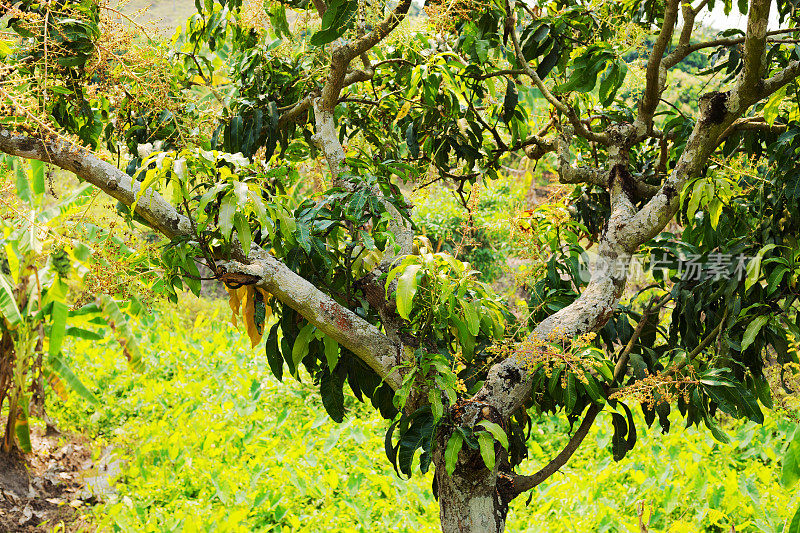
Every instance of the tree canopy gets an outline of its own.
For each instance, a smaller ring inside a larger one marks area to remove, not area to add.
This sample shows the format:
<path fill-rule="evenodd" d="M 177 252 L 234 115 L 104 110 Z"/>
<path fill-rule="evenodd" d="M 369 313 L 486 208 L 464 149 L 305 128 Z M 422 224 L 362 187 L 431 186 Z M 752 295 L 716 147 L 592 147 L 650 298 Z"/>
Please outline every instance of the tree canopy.
<path fill-rule="evenodd" d="M 434 467 L 443 531 L 503 531 L 509 501 L 543 482 L 567 462 L 603 409 L 612 410 L 614 460 L 621 460 L 638 440 L 631 409 L 639 405 L 648 423 L 669 431 L 669 410 L 678 409 L 689 424 L 704 425 L 720 440 L 719 414 L 759 421 L 798 358 L 797 278 L 800 273 L 800 166 L 798 16 L 791 0 L 711 1 L 532 2 L 452 0 L 426 3 L 423 16 L 409 16 L 413 2 L 196 0 L 197 12 L 169 39 L 159 39 L 109 3 L 14 0 L 5 3 L 0 47 L 0 152 L 69 172 L 113 198 L 131 227 L 157 233 L 155 252 L 132 268 L 162 273 L 151 288 L 175 301 L 180 290 L 198 291 L 205 276 L 225 283 L 235 318 L 240 315 L 254 346 L 263 340 L 271 370 L 278 379 L 307 371 L 319 388 L 324 406 L 334 420 L 343 420 L 345 386 L 391 421 L 386 436 L 387 459 L 404 475 Z M 528 282 L 530 317 L 515 316 L 469 264 L 437 249 L 413 224 L 409 191 L 443 183 L 460 197 L 467 211 L 477 186 L 528 159 L 555 169 L 555 180 L 572 188 L 559 214 L 532 208 L 523 228 L 536 273 Z M 526 458 L 533 413 L 561 412 L 578 426 L 566 448 L 533 476 L 515 473 Z M 22 346 L 12 312 L 13 288 L 32 274 L 21 268 L 3 273 L 4 336 Z M 746 15 L 746 27 L 713 32 L 697 23 L 702 13 L 719 9 Z M 44 169 L 39 165 L 17 182 L 44 195 Z M 7 235 L 6 255 L 17 266 L 27 249 Z M 650 281 L 629 283 L 629 266 L 644 261 Z M 688 75 L 703 91 L 673 93 Z M 76 258 L 76 246 L 63 242 L 60 251 Z M 591 276 L 580 274 L 591 254 Z"/>

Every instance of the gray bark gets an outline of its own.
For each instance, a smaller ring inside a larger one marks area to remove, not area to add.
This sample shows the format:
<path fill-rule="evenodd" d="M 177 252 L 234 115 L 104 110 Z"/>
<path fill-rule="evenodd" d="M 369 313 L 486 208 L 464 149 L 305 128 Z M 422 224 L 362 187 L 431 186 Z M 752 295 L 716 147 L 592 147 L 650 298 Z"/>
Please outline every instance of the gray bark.
<path fill-rule="evenodd" d="M 434 461 L 436 465 L 435 477 L 438 491 L 441 527 L 443 533 L 502 533 L 505 528 L 509 497 L 503 494 L 502 484 L 498 490 L 496 467 L 494 472 L 488 470 L 477 452 L 469 453 L 462 449 L 459 462 L 452 476 L 446 472 L 442 453 L 435 454 Z"/>

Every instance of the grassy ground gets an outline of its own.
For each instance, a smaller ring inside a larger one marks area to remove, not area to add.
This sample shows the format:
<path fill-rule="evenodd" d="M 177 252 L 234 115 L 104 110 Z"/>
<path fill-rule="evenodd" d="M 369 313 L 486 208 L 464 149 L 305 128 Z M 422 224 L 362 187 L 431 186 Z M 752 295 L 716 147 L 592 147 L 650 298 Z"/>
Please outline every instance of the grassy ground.
<path fill-rule="evenodd" d="M 323 412 L 317 393 L 307 379 L 280 383 L 270 377 L 262 346 L 251 350 L 244 337 L 227 323 L 228 311 L 223 303 L 184 298 L 176 308 L 168 308 L 138 324 L 141 346 L 149 366 L 143 375 L 129 372 L 115 342 L 77 342 L 70 349 L 73 366 L 102 401 L 95 409 L 76 397 L 50 408 L 62 428 L 85 432 L 96 444 L 95 455 L 110 446 L 125 465 L 114 487 L 118 493 L 94 508 L 86 518 L 105 531 L 278 531 L 307 532 L 372 531 L 437 532 L 437 505 L 430 492 L 431 474 L 403 481 L 394 474 L 382 451 L 386 423 L 353 398 L 346 399 L 350 414 L 342 425 L 335 425 Z M 792 496 L 778 486 L 779 458 L 783 442 L 774 420 L 763 426 L 731 426 L 732 444 L 720 445 L 705 432 L 676 428 L 666 437 L 640 423 L 639 443 L 624 461 L 615 464 L 609 455 L 610 422 L 602 418 L 569 466 L 534 493 L 529 506 L 522 497 L 512 504 L 508 531 L 638 531 L 637 504 L 642 501 L 652 531 L 690 532 L 697 531 L 778 532 L 792 504 Z M 565 441 L 566 425 L 555 419 L 543 418 L 531 436 L 531 459 L 524 468 L 531 472 L 553 455 Z"/>

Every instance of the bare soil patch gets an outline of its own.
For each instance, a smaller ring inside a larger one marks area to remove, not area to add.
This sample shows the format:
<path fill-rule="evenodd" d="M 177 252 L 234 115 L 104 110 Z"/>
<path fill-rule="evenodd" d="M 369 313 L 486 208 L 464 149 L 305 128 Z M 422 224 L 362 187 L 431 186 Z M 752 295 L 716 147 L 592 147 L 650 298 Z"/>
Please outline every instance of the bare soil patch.
<path fill-rule="evenodd" d="M 14 452 L 9 455 L 0 452 L 0 533 L 37 533 L 50 531 L 60 523 L 66 531 L 73 531 L 84 524 L 77 510 L 94 501 L 94 497 L 84 489 L 84 480 L 87 471 L 92 465 L 90 448 L 81 438 L 73 435 L 44 435 L 42 430 L 35 429 L 31 436 L 33 452 L 29 454 Z"/>

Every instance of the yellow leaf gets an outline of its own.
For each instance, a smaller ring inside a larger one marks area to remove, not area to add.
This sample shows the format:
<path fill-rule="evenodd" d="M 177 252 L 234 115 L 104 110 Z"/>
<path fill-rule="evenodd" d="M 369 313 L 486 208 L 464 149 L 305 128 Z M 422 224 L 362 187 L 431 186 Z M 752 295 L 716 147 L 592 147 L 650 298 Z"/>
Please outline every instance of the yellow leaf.
<path fill-rule="evenodd" d="M 260 342 L 262 335 L 255 323 L 254 317 L 255 309 L 255 301 L 256 289 L 251 286 L 247 286 L 246 295 L 244 301 L 243 316 L 245 323 L 247 333 L 251 340 L 252 346 L 253 348 Z"/>
<path fill-rule="evenodd" d="M 258 291 L 261 293 L 265 307 L 265 312 L 264 323 L 262 326 L 262 336 L 263 334 L 263 328 L 265 328 L 267 323 L 272 315 L 272 309 L 269 303 L 271 298 L 271 294 L 263 289 L 258 287 Z"/>
<path fill-rule="evenodd" d="M 401 108 L 398 113 L 396 117 L 395 122 L 399 121 L 400 120 L 406 116 L 409 112 L 411 107 L 411 103 L 410 101 L 406 101 Z"/>
<path fill-rule="evenodd" d="M 232 312 L 231 323 L 238 328 L 237 317 L 239 314 L 240 307 L 245 297 L 247 288 L 245 287 L 240 287 L 236 289 L 230 289 L 232 288 L 225 287 L 229 294 L 229 302 Z"/>
<path fill-rule="evenodd" d="M 50 373 L 47 377 L 47 380 L 51 387 L 62 400 L 65 401 L 68 399 L 68 395 L 66 386 L 62 380 L 54 373 Z"/>

